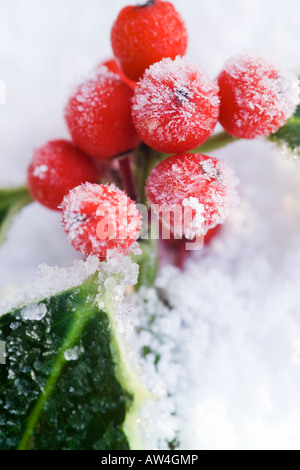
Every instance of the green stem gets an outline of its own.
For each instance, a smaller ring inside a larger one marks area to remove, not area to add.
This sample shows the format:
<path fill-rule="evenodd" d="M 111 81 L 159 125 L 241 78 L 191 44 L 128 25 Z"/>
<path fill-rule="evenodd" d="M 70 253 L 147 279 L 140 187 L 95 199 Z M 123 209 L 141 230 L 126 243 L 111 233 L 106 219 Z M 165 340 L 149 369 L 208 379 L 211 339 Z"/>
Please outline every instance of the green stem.
<path fill-rule="evenodd" d="M 137 199 L 137 194 L 136 185 L 134 177 L 131 166 L 131 155 L 129 154 L 124 157 L 119 158 L 119 163 L 120 171 L 125 191 L 126 191 L 128 196 L 134 201 L 138 200 Z"/>
<path fill-rule="evenodd" d="M 228 134 L 224 131 L 223 131 L 216 134 L 215 134 L 211 137 L 203 144 L 197 148 L 193 150 L 192 149 L 192 153 L 209 153 L 213 151 L 226 146 L 239 140 L 239 139 Z"/>
<path fill-rule="evenodd" d="M 34 201 L 33 200 L 29 193 L 28 189 L 24 184 L 23 186 L 8 188 L 0 188 L 0 210 L 5 206 L 6 206 L 10 203 L 12 203 L 21 200 L 26 200 L 30 202 Z"/>
<path fill-rule="evenodd" d="M 0 189 L 0 245 L 5 241 L 7 233 L 15 215 L 24 207 L 32 202 L 32 198 L 30 195 L 26 186 L 20 186 L 22 187 Z"/>
<path fill-rule="evenodd" d="M 152 169 L 160 162 L 162 158 L 160 153 L 147 146 L 146 144 L 143 144 L 135 150 L 135 162 L 136 170 L 135 175 L 138 194 L 138 202 L 147 206 L 147 201 L 145 193 L 145 188 L 147 179 Z"/>
<path fill-rule="evenodd" d="M 198 147 L 194 149 L 189 151 L 189 153 L 200 153 L 205 154 L 226 146 L 239 140 L 239 139 L 232 136 L 228 134 L 224 131 L 214 134 L 214 135 L 208 139 L 205 143 Z M 171 154 L 160 153 L 160 159 L 162 160 L 167 157 L 171 155 Z M 158 153 L 154 151 L 156 154 Z"/>
<path fill-rule="evenodd" d="M 140 240 L 140 247 L 142 251 L 142 255 L 132 255 L 131 257 L 133 262 L 137 263 L 139 266 L 139 274 L 138 281 L 134 289 L 138 290 L 144 286 L 148 287 L 152 287 L 155 281 L 158 268 L 158 239 L 151 238 L 151 234 L 149 240 Z"/>

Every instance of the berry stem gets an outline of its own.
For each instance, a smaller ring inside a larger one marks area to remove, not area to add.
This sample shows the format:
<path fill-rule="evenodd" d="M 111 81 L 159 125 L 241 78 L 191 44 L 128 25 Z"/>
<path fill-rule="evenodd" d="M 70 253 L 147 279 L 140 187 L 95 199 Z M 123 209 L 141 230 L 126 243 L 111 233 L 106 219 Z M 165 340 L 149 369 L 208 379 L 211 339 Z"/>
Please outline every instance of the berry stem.
<path fill-rule="evenodd" d="M 143 286 L 149 287 L 153 287 L 156 278 L 159 265 L 159 240 L 149 238 L 149 240 L 141 240 L 139 241 L 142 251 L 142 255 L 131 255 L 132 261 L 137 263 L 139 266 L 139 274 L 138 281 L 135 287 L 136 292 Z"/>
<path fill-rule="evenodd" d="M 147 179 L 151 171 L 161 160 L 161 154 L 147 146 L 147 145 L 143 143 L 136 149 L 135 154 L 136 180 L 137 184 L 138 194 L 138 201 L 146 206 L 147 206 L 147 199 L 145 193 L 145 188 Z"/>
<path fill-rule="evenodd" d="M 157 0 L 149 0 L 147 1 L 143 4 L 138 4 L 137 7 L 142 8 L 148 7 L 154 5 L 156 1 Z"/>
<path fill-rule="evenodd" d="M 182 271 L 184 271 L 184 268 L 186 260 L 187 254 L 185 246 L 185 244 L 183 241 L 179 244 L 178 248 L 177 259 L 177 267 Z"/>
<path fill-rule="evenodd" d="M 235 142 L 241 139 L 234 137 L 230 135 L 224 131 L 214 134 L 214 135 L 208 139 L 205 143 L 198 147 L 194 149 L 189 151 L 188 153 L 197 153 L 206 154 Z M 160 153 L 160 161 L 166 158 L 171 155 L 170 154 Z M 158 152 L 154 151 L 152 151 L 156 153 Z"/>
<path fill-rule="evenodd" d="M 33 201 L 25 185 L 21 187 L 11 188 L 6 188 L 0 189 L 0 245 L 5 241 L 7 233 L 14 218 L 17 213 L 24 207 L 29 204 Z"/>
<path fill-rule="evenodd" d="M 199 147 L 191 151 L 191 153 L 208 153 L 210 152 L 226 146 L 234 142 L 239 140 L 239 139 L 230 135 L 224 131 L 223 131 L 216 134 L 211 137 L 203 144 Z"/>
<path fill-rule="evenodd" d="M 124 188 L 127 194 L 133 201 L 137 201 L 137 192 L 136 185 L 134 177 L 131 166 L 131 154 L 127 154 L 126 156 L 119 159 L 119 163 L 121 175 L 124 186 Z"/>

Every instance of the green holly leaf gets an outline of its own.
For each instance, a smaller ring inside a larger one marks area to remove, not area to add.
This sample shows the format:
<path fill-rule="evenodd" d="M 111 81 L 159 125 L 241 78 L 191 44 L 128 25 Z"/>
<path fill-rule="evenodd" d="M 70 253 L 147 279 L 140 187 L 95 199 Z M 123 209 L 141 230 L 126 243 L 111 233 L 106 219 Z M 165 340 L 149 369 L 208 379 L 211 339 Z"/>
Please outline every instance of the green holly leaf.
<path fill-rule="evenodd" d="M 90 449 L 116 450 L 137 449 L 142 447 L 138 432 L 138 420 L 140 409 L 150 394 L 144 387 L 129 364 L 118 329 L 113 308 L 114 299 L 110 284 L 119 282 L 122 274 L 99 281 L 99 271 L 95 272 L 83 284 L 35 303 L 16 308 L 0 317 L 0 340 L 6 344 L 6 364 L 0 366 L 0 449 L 61 449 L 65 450 Z"/>
<path fill-rule="evenodd" d="M 287 124 L 282 127 L 275 133 L 270 136 L 269 139 L 277 144 L 290 154 L 291 154 L 300 160 L 300 105 L 299 105 L 294 115 L 288 120 Z"/>
<path fill-rule="evenodd" d="M 25 206 L 32 202 L 32 199 L 25 185 L 24 187 L 0 189 L 0 245 L 5 241 L 7 234 L 12 222 L 15 215 Z"/>

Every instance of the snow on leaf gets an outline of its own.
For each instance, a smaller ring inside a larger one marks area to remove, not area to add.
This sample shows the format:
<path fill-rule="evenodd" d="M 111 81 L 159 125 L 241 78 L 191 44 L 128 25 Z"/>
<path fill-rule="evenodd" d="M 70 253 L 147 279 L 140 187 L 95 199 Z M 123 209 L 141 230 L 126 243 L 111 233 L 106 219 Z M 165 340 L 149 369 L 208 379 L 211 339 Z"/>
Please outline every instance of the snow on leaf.
<path fill-rule="evenodd" d="M 115 305 L 121 301 L 127 284 L 136 282 L 138 268 L 127 258 L 110 254 L 110 262 L 100 263 L 91 257 L 86 263 L 80 262 L 70 269 L 47 268 L 42 268 L 44 281 L 51 284 L 51 276 L 61 279 L 61 290 L 54 292 L 57 283 L 55 279 L 52 287 L 41 287 L 40 292 L 50 294 L 37 300 L 37 283 L 30 294 L 19 295 L 8 312 L 0 315 L 0 340 L 6 344 L 6 364 L 0 367 L 0 449 L 68 449 L 122 450 L 143 447 L 138 431 L 140 409 L 150 394 L 144 387 L 126 355 L 127 351 L 122 334 L 120 314 L 116 314 Z"/>

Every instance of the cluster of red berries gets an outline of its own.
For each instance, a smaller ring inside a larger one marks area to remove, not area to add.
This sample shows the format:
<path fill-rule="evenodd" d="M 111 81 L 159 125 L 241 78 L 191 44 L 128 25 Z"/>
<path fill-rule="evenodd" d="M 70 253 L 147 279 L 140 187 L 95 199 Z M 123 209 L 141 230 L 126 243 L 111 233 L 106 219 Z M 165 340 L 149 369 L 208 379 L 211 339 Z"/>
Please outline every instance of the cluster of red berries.
<path fill-rule="evenodd" d="M 257 55 L 243 54 L 228 62 L 216 80 L 211 80 L 200 67 L 184 58 L 187 46 L 187 32 L 182 19 L 171 3 L 158 0 L 149 0 L 144 5 L 128 6 L 121 11 L 112 28 L 111 42 L 115 58 L 99 65 L 88 79 L 77 87 L 65 107 L 65 117 L 72 142 L 60 140 L 48 143 L 36 151 L 28 172 L 28 186 L 33 197 L 50 209 L 63 209 L 63 225 L 73 246 L 81 252 L 105 257 L 107 249 L 116 247 L 122 251 L 138 238 L 141 221 L 133 203 L 126 194 L 115 187 L 98 184 L 103 174 L 101 166 L 103 162 L 130 152 L 143 142 L 156 151 L 177 154 L 161 162 L 152 172 L 148 180 L 146 191 L 149 203 L 188 206 L 194 211 L 197 204 L 203 213 L 192 218 L 191 225 L 183 227 L 183 235 L 191 240 L 199 228 L 200 219 L 203 233 L 223 222 L 237 202 L 236 181 L 232 172 L 224 163 L 205 155 L 185 153 L 199 146 L 211 136 L 218 121 L 230 135 L 246 139 L 270 134 L 280 128 L 293 113 L 299 101 L 298 81 L 291 73 L 270 59 Z M 127 207 L 127 219 L 119 216 L 117 222 L 108 216 L 118 207 Z M 107 224 L 107 236 L 100 238 L 97 229 L 104 218 Z M 106 208 L 105 214 L 97 209 L 101 206 Z M 171 232 L 176 229 L 170 224 Z"/>

